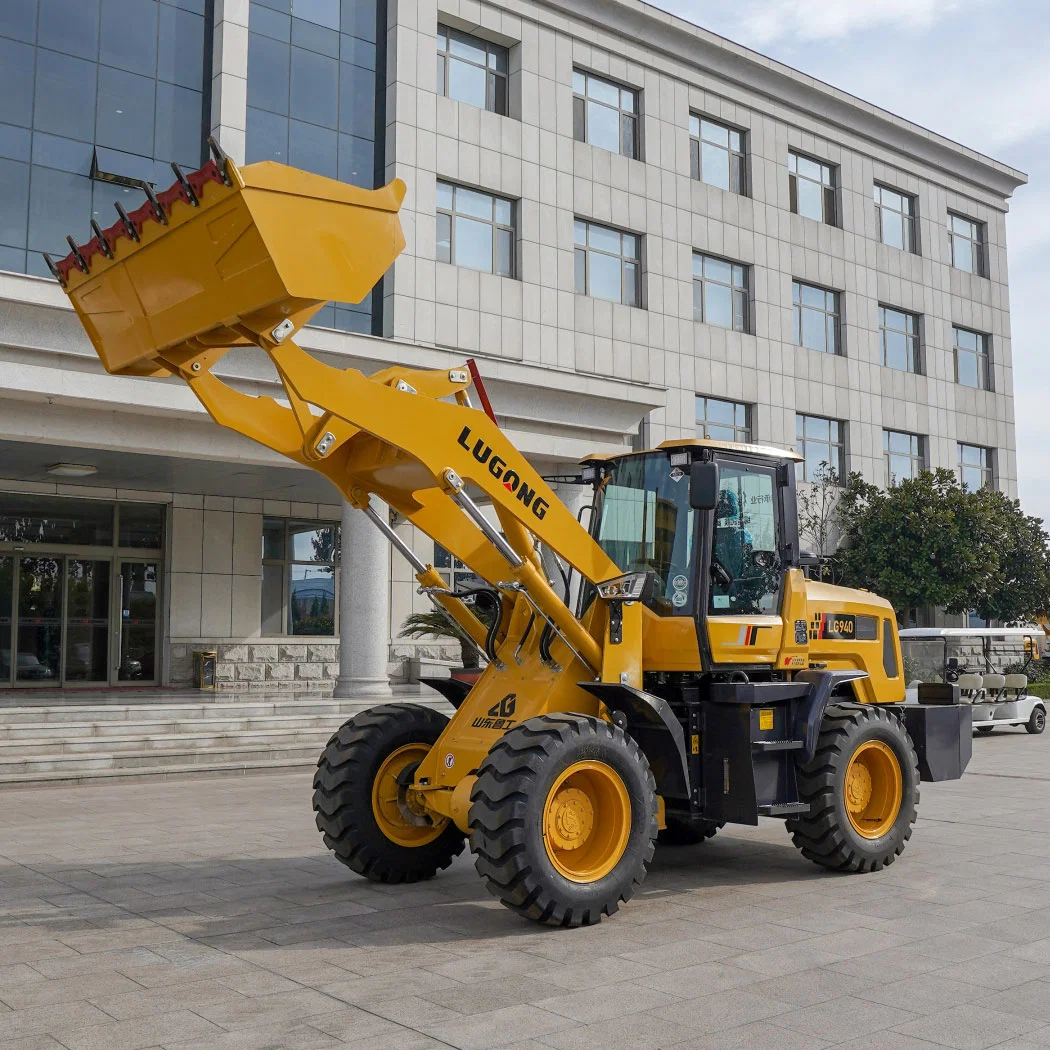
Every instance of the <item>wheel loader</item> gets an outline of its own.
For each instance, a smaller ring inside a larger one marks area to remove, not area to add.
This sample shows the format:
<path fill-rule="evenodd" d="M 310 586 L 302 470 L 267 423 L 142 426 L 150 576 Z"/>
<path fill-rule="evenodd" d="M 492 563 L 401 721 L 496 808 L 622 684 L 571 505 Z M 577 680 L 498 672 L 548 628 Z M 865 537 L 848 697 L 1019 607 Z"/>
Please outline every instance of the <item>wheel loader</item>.
<path fill-rule="evenodd" d="M 147 201 L 83 243 L 49 266 L 75 307 L 106 370 L 117 375 L 182 378 L 215 420 L 322 474 L 410 561 L 421 592 L 484 653 L 488 664 L 476 684 L 431 680 L 456 712 L 450 717 L 411 702 L 379 705 L 347 721 L 327 742 L 314 777 L 313 807 L 325 843 L 342 863 L 367 878 L 392 884 L 431 878 L 469 845 L 487 888 L 508 908 L 538 923 L 575 928 L 613 914 L 642 884 L 657 841 L 700 842 L 728 823 L 757 824 L 760 816 L 781 818 L 805 858 L 839 872 L 872 872 L 895 861 L 912 833 L 921 782 L 961 777 L 970 756 L 970 713 L 953 686 L 932 686 L 908 705 L 894 611 L 877 595 L 806 580 L 798 532 L 793 451 L 683 437 L 648 451 L 587 458 L 574 479 L 588 488 L 592 512 L 585 528 L 501 430 L 473 360 L 434 371 L 392 366 L 371 375 L 319 362 L 291 338 L 328 300 L 362 301 L 405 245 L 397 213 L 406 189 L 399 180 L 372 192 L 270 162 L 238 167 L 212 142 L 212 159 L 161 193 L 146 185 Z M 270 357 L 283 387 L 283 398 L 248 396 L 213 374 L 214 365 L 232 347 L 253 347 Z M 390 526 L 389 507 L 473 569 L 480 584 L 456 589 L 414 554 Z"/>

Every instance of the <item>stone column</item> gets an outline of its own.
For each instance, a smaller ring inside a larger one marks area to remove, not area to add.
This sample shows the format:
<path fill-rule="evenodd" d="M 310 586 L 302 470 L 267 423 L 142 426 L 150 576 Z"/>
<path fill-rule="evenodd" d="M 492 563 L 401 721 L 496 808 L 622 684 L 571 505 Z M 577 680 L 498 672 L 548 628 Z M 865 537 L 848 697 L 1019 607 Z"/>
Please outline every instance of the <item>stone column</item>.
<path fill-rule="evenodd" d="M 364 513 L 343 502 L 341 525 L 340 610 L 340 672 L 334 687 L 334 696 L 338 698 L 392 695 L 387 667 L 389 644 L 390 596 L 390 544 Z M 373 497 L 372 505 L 381 516 L 388 513 L 386 505 Z"/>

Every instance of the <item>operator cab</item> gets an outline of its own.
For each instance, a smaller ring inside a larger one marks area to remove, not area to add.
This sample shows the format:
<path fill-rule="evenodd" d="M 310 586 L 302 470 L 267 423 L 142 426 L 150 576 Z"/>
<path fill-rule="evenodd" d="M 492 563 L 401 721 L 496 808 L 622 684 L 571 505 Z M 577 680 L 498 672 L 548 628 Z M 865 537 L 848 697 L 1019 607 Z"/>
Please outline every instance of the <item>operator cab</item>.
<path fill-rule="evenodd" d="M 699 625 L 709 617 L 747 617 L 756 622 L 780 615 L 785 569 L 800 564 L 795 491 L 795 453 L 770 447 L 711 440 L 669 441 L 652 451 L 630 454 L 612 460 L 585 460 L 584 471 L 596 488 L 591 530 L 596 541 L 625 574 L 650 573 L 652 582 L 640 598 L 654 614 L 663 617 L 693 617 Z"/>

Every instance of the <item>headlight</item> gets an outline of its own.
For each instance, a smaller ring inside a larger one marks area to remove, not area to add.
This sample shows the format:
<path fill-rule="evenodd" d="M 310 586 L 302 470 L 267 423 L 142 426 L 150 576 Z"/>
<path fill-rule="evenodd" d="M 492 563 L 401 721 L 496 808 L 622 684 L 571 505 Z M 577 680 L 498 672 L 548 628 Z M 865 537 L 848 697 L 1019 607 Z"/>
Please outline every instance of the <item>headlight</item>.
<path fill-rule="evenodd" d="M 632 601 L 641 600 L 652 575 L 649 571 L 627 574 L 598 584 L 597 589 L 600 597 L 607 600 L 622 601 Z"/>

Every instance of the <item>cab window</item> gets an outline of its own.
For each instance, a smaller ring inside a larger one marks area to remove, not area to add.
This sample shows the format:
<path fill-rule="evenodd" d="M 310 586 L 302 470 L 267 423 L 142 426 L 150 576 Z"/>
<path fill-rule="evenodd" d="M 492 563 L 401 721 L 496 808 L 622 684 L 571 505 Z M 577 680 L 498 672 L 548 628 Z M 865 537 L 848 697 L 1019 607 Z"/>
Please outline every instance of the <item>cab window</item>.
<path fill-rule="evenodd" d="M 767 468 L 743 466 L 723 463 L 721 467 L 719 496 L 716 509 L 711 569 L 710 614 L 776 614 L 782 574 L 779 553 L 775 474 Z"/>

